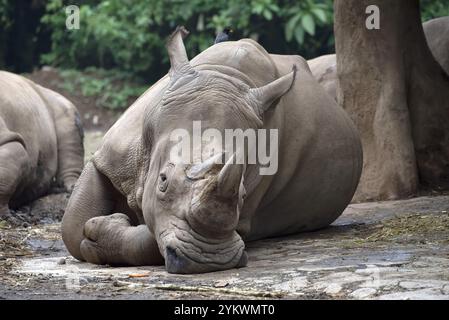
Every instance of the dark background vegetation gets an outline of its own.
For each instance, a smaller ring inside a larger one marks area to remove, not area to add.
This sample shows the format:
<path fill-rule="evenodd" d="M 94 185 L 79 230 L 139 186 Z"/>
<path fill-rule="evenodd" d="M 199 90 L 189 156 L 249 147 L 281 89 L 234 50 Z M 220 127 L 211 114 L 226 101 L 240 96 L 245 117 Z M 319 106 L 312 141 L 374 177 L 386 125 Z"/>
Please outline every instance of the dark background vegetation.
<path fill-rule="evenodd" d="M 166 73 L 169 67 L 164 45 L 166 37 L 172 32 L 176 25 L 184 25 L 192 32 L 186 44 L 191 58 L 211 45 L 217 32 L 226 26 L 232 26 L 235 31 L 234 39 L 250 37 L 259 41 L 269 52 L 284 54 L 299 54 L 308 59 L 334 51 L 333 22 L 333 0 L 106 0 L 102 1 L 80 0 L 0 0 L 0 68 L 17 73 L 31 72 L 45 65 L 49 65 L 58 68 L 66 90 L 80 89 L 85 96 L 102 95 L 101 106 L 113 109 L 125 108 L 130 97 L 138 96 L 152 83 Z M 421 0 L 423 21 L 449 14 L 448 0 Z M 74 4 L 80 7 L 81 29 L 68 31 L 65 26 L 65 6 Z"/>

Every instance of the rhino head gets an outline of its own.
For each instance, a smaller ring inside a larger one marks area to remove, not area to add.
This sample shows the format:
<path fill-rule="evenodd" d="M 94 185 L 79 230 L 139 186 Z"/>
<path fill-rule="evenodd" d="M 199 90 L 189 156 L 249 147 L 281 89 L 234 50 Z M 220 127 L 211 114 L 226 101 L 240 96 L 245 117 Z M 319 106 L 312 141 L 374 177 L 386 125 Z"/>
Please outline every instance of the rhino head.
<path fill-rule="evenodd" d="M 142 207 L 146 223 L 154 234 L 161 254 L 164 258 L 167 271 L 171 273 L 198 273 L 215 271 L 245 266 L 247 262 L 244 243 L 237 231 L 240 213 L 244 202 L 245 190 L 243 183 L 246 168 L 246 164 L 235 164 L 235 154 L 226 156 L 224 150 L 209 148 L 213 153 L 206 155 L 202 153 L 202 161 L 191 164 L 171 159 L 170 152 L 175 144 L 169 137 L 172 131 L 181 128 L 192 131 L 192 121 L 201 120 L 204 129 L 212 128 L 218 130 L 241 128 L 259 128 L 263 126 L 263 113 L 291 88 L 294 81 L 296 70 L 260 88 L 252 88 L 241 80 L 213 69 L 196 70 L 190 65 L 182 39 L 189 33 L 182 27 L 178 27 L 167 42 L 167 48 L 171 63 L 170 80 L 162 97 L 146 110 L 145 114 L 142 140 L 147 158 L 147 171 L 143 184 Z"/>

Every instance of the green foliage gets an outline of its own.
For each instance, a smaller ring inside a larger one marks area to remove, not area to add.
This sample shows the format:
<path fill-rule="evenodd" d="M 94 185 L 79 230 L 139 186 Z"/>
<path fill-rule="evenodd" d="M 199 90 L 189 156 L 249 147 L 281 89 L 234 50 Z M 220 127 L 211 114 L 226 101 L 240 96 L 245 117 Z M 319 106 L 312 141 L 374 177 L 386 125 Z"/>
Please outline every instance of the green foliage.
<path fill-rule="evenodd" d="M 445 16 L 449 16 L 449 5 L 448 0 L 421 0 L 421 8 L 422 22 L 426 21 L 439 17 Z"/>
<path fill-rule="evenodd" d="M 316 26 L 322 26 L 331 25 L 333 22 L 333 14 L 331 1 L 318 2 L 311 0 L 299 1 L 295 6 L 288 9 L 287 12 L 289 17 L 285 28 L 285 36 L 287 41 L 291 41 L 294 37 L 299 44 L 304 44 L 305 35 L 307 32 L 311 37 L 315 35 Z"/>
<path fill-rule="evenodd" d="M 8 29 L 11 25 L 12 24 L 11 17 L 11 10 L 12 8 L 9 0 L 0 0 L 0 26 L 2 27 L 3 31 Z"/>
<path fill-rule="evenodd" d="M 280 53 L 289 53 L 294 52 L 310 56 L 332 51 L 332 13 L 332 0 L 253 0 L 249 1 L 233 0 L 129 0 L 125 5 L 122 0 L 94 1 L 83 1 L 79 2 L 81 26 L 80 30 L 66 30 L 64 7 L 72 2 L 67 0 L 48 0 L 46 14 L 41 21 L 51 30 L 52 42 L 52 51 L 42 56 L 43 63 L 70 68 L 81 69 L 92 66 L 105 69 L 116 68 L 152 81 L 156 80 L 168 70 L 168 60 L 165 50 L 165 39 L 177 25 L 184 25 L 192 32 L 186 44 L 189 55 L 192 57 L 212 45 L 216 32 L 227 26 L 232 26 L 236 32 L 236 38 L 251 37 L 260 41 L 268 50 Z M 318 41 L 311 36 L 317 36 L 319 30 L 324 36 L 324 41 L 318 36 Z"/>
<path fill-rule="evenodd" d="M 80 7 L 81 28 L 77 30 L 67 30 L 65 25 L 66 19 L 65 7 L 75 3 L 71 0 L 39 0 L 41 8 L 45 4 L 45 12 L 37 29 L 51 37 L 51 50 L 47 50 L 50 42 L 35 49 L 40 55 L 41 63 L 73 71 L 65 71 L 66 86 L 79 87 L 87 96 L 102 96 L 98 101 L 99 107 L 118 108 L 124 106 L 127 100 L 143 91 L 142 83 L 149 84 L 157 80 L 168 71 L 169 65 L 164 41 L 177 25 L 185 25 L 191 33 L 186 44 L 189 57 L 193 57 L 213 44 L 215 34 L 227 26 L 232 26 L 235 31 L 234 39 L 250 37 L 260 42 L 269 52 L 281 54 L 297 54 L 310 58 L 334 51 L 333 22 L 333 0 L 327 0 L 125 0 L 77 0 L 75 4 Z M 13 29 L 17 23 L 15 16 L 17 2 L 9 0 L 0 0 L 0 68 L 11 63 L 11 59 L 20 60 L 21 55 L 32 51 L 38 33 L 34 34 L 35 38 L 30 37 L 31 31 L 17 38 Z M 448 0 L 421 0 L 422 17 L 424 21 L 449 14 Z M 20 44 L 15 47 L 9 43 L 16 38 L 20 39 Z M 37 11 L 30 11 L 34 18 L 40 18 L 35 16 Z M 85 74 L 73 70 L 87 70 Z M 40 37 L 38 43 L 46 41 Z"/>
<path fill-rule="evenodd" d="M 88 68 L 82 72 L 74 69 L 61 70 L 60 75 L 64 79 L 60 87 L 72 93 L 79 92 L 86 97 L 96 97 L 96 106 L 115 110 L 127 108 L 132 101 L 143 93 L 149 86 L 138 82 L 137 83 L 135 78 L 129 74 L 115 70 L 108 70 L 92 68 Z"/>
<path fill-rule="evenodd" d="M 8 0 L 0 0 L 0 67 L 1 69 L 5 68 L 5 56 L 7 48 L 6 44 L 8 33 L 12 23 L 11 18 L 12 17 L 10 4 Z"/>

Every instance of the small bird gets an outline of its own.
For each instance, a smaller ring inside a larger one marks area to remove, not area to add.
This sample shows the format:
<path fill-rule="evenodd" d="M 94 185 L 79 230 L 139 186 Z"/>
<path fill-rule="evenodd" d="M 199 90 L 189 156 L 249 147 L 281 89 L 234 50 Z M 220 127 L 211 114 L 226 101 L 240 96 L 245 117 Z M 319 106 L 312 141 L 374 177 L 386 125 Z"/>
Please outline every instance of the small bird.
<path fill-rule="evenodd" d="M 230 39 L 231 34 L 234 32 L 232 28 L 230 27 L 225 27 L 223 31 L 218 34 L 215 40 L 214 44 L 218 44 L 217 43 L 229 41 Z"/>

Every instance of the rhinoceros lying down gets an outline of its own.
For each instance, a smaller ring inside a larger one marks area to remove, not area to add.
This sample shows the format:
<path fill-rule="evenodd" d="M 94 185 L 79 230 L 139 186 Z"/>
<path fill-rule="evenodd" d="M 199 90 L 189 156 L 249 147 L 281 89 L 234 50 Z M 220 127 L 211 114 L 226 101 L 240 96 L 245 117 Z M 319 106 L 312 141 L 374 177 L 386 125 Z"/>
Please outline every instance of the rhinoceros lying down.
<path fill-rule="evenodd" d="M 53 91 L 42 87 L 23 77 L 6 72 L 0 71 L 0 215 L 8 213 L 10 207 L 14 208 L 27 203 L 47 193 L 55 180 L 66 189 L 71 191 L 82 170 L 84 153 L 82 142 L 83 134 L 79 116 L 75 107 L 67 99 Z"/>
<path fill-rule="evenodd" d="M 258 43 L 248 39 L 214 45 L 189 62 L 182 39 L 187 32 L 180 27 L 169 40 L 167 45 L 172 72 L 154 85 L 136 101 L 107 133 L 100 148 L 85 168 L 70 199 L 62 224 L 63 239 L 70 253 L 78 259 L 98 264 L 125 265 L 151 265 L 165 263 L 167 271 L 173 273 L 197 273 L 228 269 L 245 265 L 247 260 L 244 241 L 284 235 L 325 227 L 335 220 L 351 200 L 361 173 L 362 153 L 358 134 L 345 112 L 336 107 L 310 73 L 306 62 L 298 56 L 269 55 Z M 181 128 L 190 133 L 195 120 L 200 120 L 203 129 L 216 129 L 220 132 L 226 129 L 279 129 L 279 166 L 276 174 L 261 176 L 257 164 L 234 164 L 230 161 L 220 165 L 211 160 L 222 153 L 202 154 L 204 162 L 191 164 L 173 161 L 169 154 L 176 142 L 169 138 L 174 130 Z M 291 71 L 294 64 L 299 71 Z"/>

